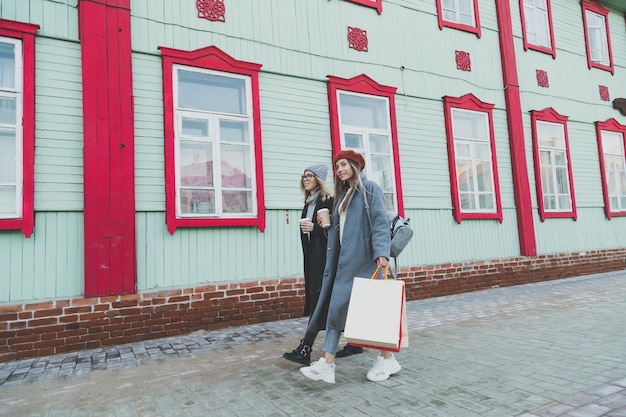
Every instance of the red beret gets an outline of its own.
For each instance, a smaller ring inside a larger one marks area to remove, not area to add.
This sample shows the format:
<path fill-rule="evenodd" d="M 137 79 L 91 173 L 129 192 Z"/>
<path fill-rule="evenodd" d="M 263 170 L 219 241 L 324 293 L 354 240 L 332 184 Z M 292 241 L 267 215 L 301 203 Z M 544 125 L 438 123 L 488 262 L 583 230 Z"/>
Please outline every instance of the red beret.
<path fill-rule="evenodd" d="M 346 159 L 351 160 L 358 164 L 361 170 L 363 170 L 365 166 L 365 161 L 362 155 L 353 150 L 347 149 L 339 152 L 333 157 L 333 165 L 336 165 L 337 161 L 341 159 Z"/>

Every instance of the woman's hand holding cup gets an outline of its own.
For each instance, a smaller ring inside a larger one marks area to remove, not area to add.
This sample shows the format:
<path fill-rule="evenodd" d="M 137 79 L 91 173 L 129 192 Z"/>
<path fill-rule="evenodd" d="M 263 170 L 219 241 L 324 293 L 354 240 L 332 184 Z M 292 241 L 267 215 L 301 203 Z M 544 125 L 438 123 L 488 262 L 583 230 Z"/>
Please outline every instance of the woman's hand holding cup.
<path fill-rule="evenodd" d="M 330 227 L 331 223 L 330 218 L 330 213 L 328 209 L 326 208 L 321 208 L 323 209 L 319 209 L 317 213 L 317 217 L 318 223 L 321 227 L 326 228 Z"/>
<path fill-rule="evenodd" d="M 300 220 L 300 228 L 302 233 L 310 233 L 313 229 L 314 226 L 311 220 L 307 218 L 303 218 L 301 219 Z"/>

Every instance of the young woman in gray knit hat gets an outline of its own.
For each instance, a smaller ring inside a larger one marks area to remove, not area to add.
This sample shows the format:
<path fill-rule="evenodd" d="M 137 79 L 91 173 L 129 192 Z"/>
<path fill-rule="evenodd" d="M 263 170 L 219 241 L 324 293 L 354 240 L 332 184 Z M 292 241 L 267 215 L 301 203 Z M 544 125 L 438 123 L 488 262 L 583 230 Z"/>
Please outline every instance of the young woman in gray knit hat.
<path fill-rule="evenodd" d="M 304 261 L 305 299 L 304 316 L 310 315 L 315 309 L 320 292 L 325 264 L 327 247 L 327 231 L 321 227 L 317 220 L 317 213 L 319 209 L 325 208 L 331 211 L 333 206 L 333 199 L 332 194 L 325 182 L 328 172 L 328 166 L 321 164 L 306 167 L 301 178 L 300 187 L 304 195 L 304 206 L 301 217 L 300 231 Z M 306 365 L 310 365 L 310 357 L 313 344 L 318 332 L 307 332 L 297 348 L 282 355 L 285 359 Z"/>

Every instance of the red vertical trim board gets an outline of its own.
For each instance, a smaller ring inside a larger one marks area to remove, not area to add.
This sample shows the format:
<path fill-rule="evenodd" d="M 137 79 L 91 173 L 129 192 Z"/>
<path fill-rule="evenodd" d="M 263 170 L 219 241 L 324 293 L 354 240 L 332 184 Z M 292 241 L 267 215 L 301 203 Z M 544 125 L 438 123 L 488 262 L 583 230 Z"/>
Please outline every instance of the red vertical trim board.
<path fill-rule="evenodd" d="M 134 185 L 134 125 L 132 99 L 132 62 L 129 0 L 79 0 L 79 16 L 83 80 L 84 158 L 85 288 L 85 297 L 134 293 L 136 288 L 135 198 Z"/>
<path fill-rule="evenodd" d="M 510 2 L 495 0 L 499 31 L 498 32 L 501 56 L 505 99 L 507 107 L 507 123 L 509 135 L 514 192 L 517 213 L 520 253 L 524 256 L 533 256 L 537 254 L 531 199 L 525 148 L 521 101 L 517 71 L 511 16 Z"/>

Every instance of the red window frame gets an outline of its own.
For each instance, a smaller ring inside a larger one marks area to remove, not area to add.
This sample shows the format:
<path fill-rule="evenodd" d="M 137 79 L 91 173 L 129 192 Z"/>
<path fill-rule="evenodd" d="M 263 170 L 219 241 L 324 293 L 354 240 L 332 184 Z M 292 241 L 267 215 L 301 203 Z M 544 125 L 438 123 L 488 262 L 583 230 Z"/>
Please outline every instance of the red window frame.
<path fill-rule="evenodd" d="M 382 14 L 382 0 L 347 0 L 347 1 L 376 9 L 379 15 Z"/>
<path fill-rule="evenodd" d="M 331 139 L 332 145 L 333 155 L 337 153 L 341 150 L 341 138 L 339 116 L 339 104 L 337 100 L 337 91 L 344 91 L 382 97 L 386 97 L 389 102 L 389 111 L 391 136 L 395 177 L 398 214 L 404 217 L 404 210 L 400 171 L 400 167 L 398 139 L 395 104 L 395 96 L 396 88 L 379 84 L 366 75 L 362 74 L 349 79 L 346 79 L 333 76 L 328 76 L 328 95 L 330 114 Z"/>
<path fill-rule="evenodd" d="M 236 60 L 215 46 L 211 46 L 191 51 L 178 50 L 161 46 L 163 70 L 164 124 L 165 154 L 166 212 L 166 219 L 168 231 L 173 234 L 178 227 L 213 227 L 236 226 L 257 226 L 262 233 L 266 227 L 263 181 L 259 86 L 259 78 L 260 64 Z M 178 218 L 176 211 L 175 153 L 175 124 L 174 101 L 173 66 L 176 64 L 248 76 L 251 80 L 252 107 L 255 155 L 256 194 L 257 200 L 257 217 L 227 218 Z"/>
<path fill-rule="evenodd" d="M 444 27 L 448 27 L 476 34 L 479 39 L 481 36 L 481 28 L 479 15 L 478 0 L 472 0 L 473 4 L 475 20 L 475 26 L 472 26 L 449 21 L 444 19 L 443 16 L 442 0 L 437 0 L 437 10 L 439 30 L 443 30 Z"/>
<path fill-rule="evenodd" d="M 608 14 L 609 14 L 609 10 L 603 7 L 595 0 L 582 0 L 581 3 L 584 28 L 585 42 L 588 66 L 589 69 L 596 68 L 608 71 L 613 75 L 614 73 L 614 64 L 612 52 Z M 586 12 L 588 10 L 595 13 L 604 16 L 605 22 L 607 47 L 609 56 L 609 65 L 605 65 L 593 62 L 591 59 L 591 54 L 589 40 Z"/>
<path fill-rule="evenodd" d="M 612 217 L 622 217 L 626 216 L 626 211 L 611 211 L 609 191 L 607 180 L 604 159 L 604 153 L 602 143 L 602 138 L 601 131 L 609 131 L 621 134 L 624 142 L 624 148 L 626 154 L 626 126 L 622 125 L 616 119 L 612 118 L 603 122 L 596 122 L 596 133 L 598 145 L 602 185 L 605 208 L 605 215 L 609 221 Z"/>
<path fill-rule="evenodd" d="M 552 16 L 551 5 L 551 0 L 546 0 L 546 5 L 550 39 L 551 48 L 547 48 L 539 45 L 536 45 L 528 41 L 527 37 L 525 12 L 524 5 L 524 0 L 519 0 L 521 21 L 522 26 L 523 40 L 524 50 L 526 51 L 530 49 L 551 55 L 555 60 L 556 56 L 556 50 L 554 38 L 554 33 Z"/>
<path fill-rule="evenodd" d="M 470 93 L 458 98 L 456 97 L 444 96 L 444 114 L 448 155 L 449 169 L 451 184 L 451 194 L 453 209 L 453 215 L 458 224 L 467 219 L 496 219 L 502 224 L 503 218 L 497 164 L 495 140 L 492 111 L 495 105 L 483 102 Z M 495 205 L 496 203 L 495 212 L 491 213 L 479 212 L 462 212 L 459 194 L 459 188 L 456 171 L 456 158 L 452 114 L 452 109 L 460 109 L 486 113 L 488 117 L 493 174 Z"/>
<path fill-rule="evenodd" d="M 0 219 L 0 230 L 20 230 L 27 239 L 31 236 L 34 230 L 34 164 L 35 142 L 35 35 L 40 25 L 18 22 L 4 19 L 0 19 L 0 36 L 21 40 L 22 44 L 23 75 L 22 98 L 23 103 L 22 116 L 22 139 L 23 143 L 22 156 L 22 212 L 20 218 L 10 219 Z"/>
<path fill-rule="evenodd" d="M 541 111 L 531 111 L 532 136 L 533 146 L 534 165 L 538 207 L 540 218 L 542 222 L 547 218 L 572 218 L 577 221 L 576 201 L 575 197 L 571 161 L 567 123 L 569 117 L 560 115 L 552 108 L 547 108 Z M 546 211 L 543 198 L 543 191 L 539 147 L 539 142 L 537 132 L 537 121 L 542 121 L 562 125 L 564 130 L 565 148 L 567 160 L 567 165 L 569 185 L 569 189 L 572 207 L 570 211 Z"/>

